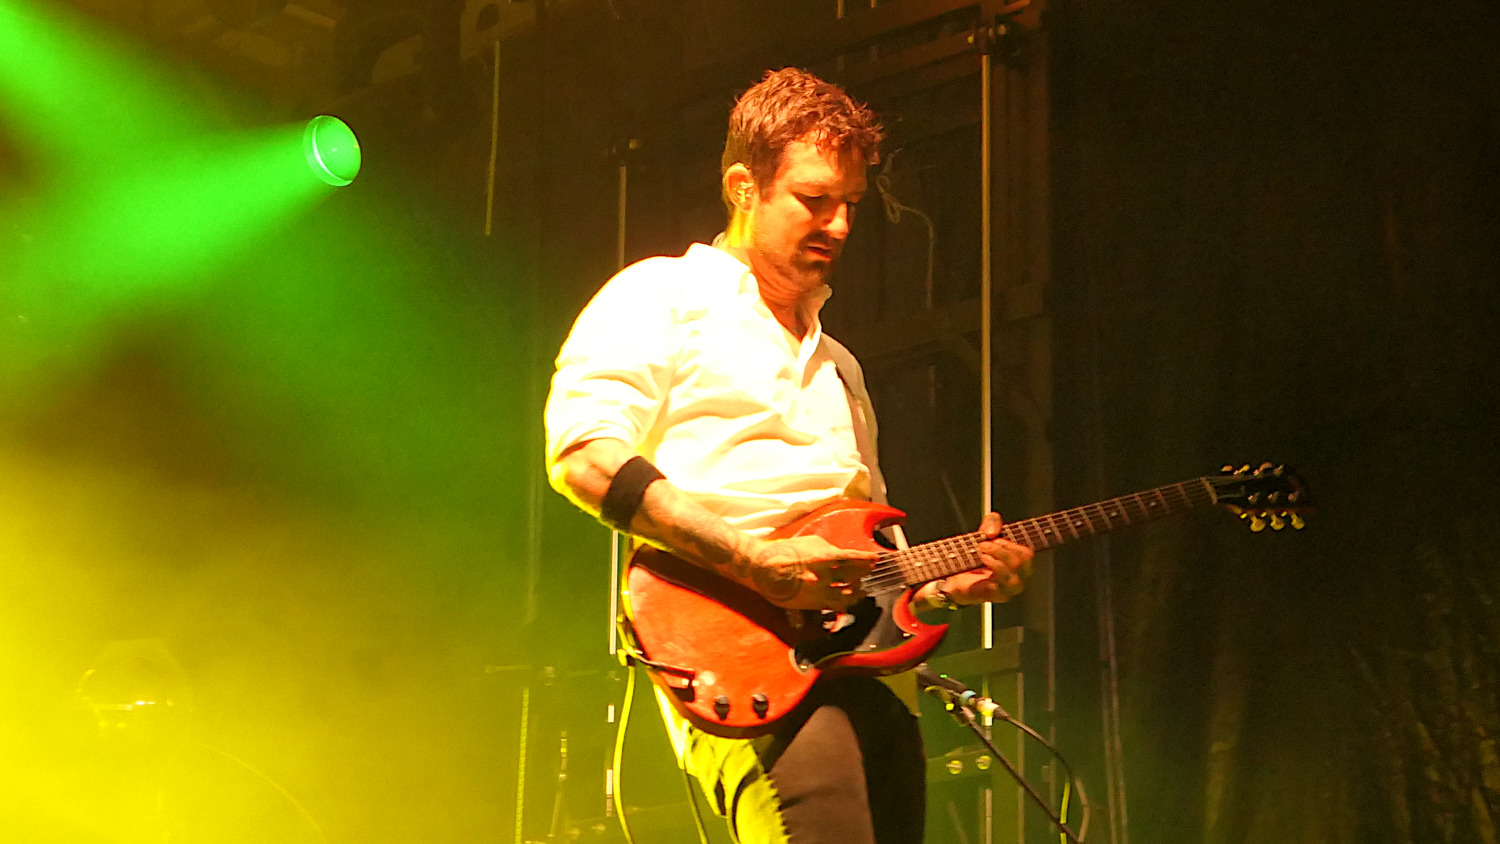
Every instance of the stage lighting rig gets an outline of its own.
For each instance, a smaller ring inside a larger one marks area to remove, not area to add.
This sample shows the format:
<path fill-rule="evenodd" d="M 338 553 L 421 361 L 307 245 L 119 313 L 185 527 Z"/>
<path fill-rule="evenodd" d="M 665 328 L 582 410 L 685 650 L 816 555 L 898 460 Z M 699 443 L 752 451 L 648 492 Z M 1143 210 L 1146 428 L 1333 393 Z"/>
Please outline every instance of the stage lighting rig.
<path fill-rule="evenodd" d="M 358 140 L 351 128 L 344 121 L 330 115 L 318 115 L 308 122 L 303 134 L 303 152 L 308 165 L 317 177 L 329 185 L 342 186 L 350 184 L 358 173 L 361 165 L 361 153 Z"/>

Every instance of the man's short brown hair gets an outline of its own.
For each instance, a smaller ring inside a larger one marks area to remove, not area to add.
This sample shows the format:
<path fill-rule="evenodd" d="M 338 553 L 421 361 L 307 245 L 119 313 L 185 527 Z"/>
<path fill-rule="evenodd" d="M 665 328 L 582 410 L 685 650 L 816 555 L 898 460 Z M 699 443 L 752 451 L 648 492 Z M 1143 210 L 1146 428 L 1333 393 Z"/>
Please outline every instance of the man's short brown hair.
<path fill-rule="evenodd" d="M 762 79 L 740 96 L 730 114 L 726 141 L 721 162 L 721 176 L 732 164 L 741 163 L 748 167 L 758 190 L 765 192 L 773 182 L 785 149 L 791 143 L 809 136 L 821 150 L 856 154 L 867 164 L 878 163 L 878 148 L 884 134 L 874 114 L 867 108 L 851 99 L 842 89 L 803 70 L 790 67 L 766 72 Z M 726 193 L 724 200 L 732 212 L 733 208 Z"/>

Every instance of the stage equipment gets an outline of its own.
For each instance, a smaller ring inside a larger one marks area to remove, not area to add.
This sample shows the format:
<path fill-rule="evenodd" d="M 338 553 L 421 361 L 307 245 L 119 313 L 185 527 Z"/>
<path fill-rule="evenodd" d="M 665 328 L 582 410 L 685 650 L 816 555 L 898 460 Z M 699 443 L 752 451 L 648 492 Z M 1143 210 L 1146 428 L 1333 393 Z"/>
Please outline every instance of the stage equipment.
<path fill-rule="evenodd" d="M 344 121 L 330 115 L 318 115 L 309 121 L 303 134 L 303 150 L 308 166 L 317 177 L 326 183 L 337 187 L 349 185 L 359 172 L 362 160 L 358 140 L 351 128 Z"/>
<path fill-rule="evenodd" d="M 918 684 L 925 693 L 943 702 L 946 709 L 959 724 L 970 729 L 993 756 L 992 760 L 982 756 L 976 759 L 976 767 L 985 770 L 993 760 L 997 760 L 1029 797 L 1045 814 L 1069 844 L 1080 844 L 1087 831 L 1090 809 L 1082 784 L 1057 748 L 1029 726 L 1015 719 L 998 704 L 952 678 L 936 673 L 924 663 L 915 668 Z M 1055 757 L 1066 772 L 1067 778 L 1061 810 L 1055 812 L 1033 785 L 1025 779 L 1013 763 L 994 744 L 976 722 L 976 714 L 1011 724 L 1041 744 Z M 1076 834 L 1066 826 L 1069 793 L 1076 789 L 1082 809 L 1082 817 L 1079 830 Z"/>
<path fill-rule="evenodd" d="M 363 99 L 371 89 L 389 85 L 421 91 L 424 98 L 460 89 L 460 64 L 489 55 L 494 43 L 529 26 L 535 14 L 530 5 L 480 0 L 300 0 L 252 4 L 220 2 L 184 8 L 180 0 L 143 0 L 142 24 L 146 35 L 185 52 L 239 84 L 255 88 L 273 102 L 291 111 L 312 111 L 349 106 L 350 98 Z"/>

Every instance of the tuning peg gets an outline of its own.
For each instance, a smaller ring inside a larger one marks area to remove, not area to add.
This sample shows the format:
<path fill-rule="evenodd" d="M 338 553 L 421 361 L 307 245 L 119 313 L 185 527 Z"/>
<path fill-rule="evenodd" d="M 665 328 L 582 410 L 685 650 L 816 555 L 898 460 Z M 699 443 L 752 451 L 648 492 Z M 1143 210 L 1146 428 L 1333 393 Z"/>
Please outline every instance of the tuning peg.
<path fill-rule="evenodd" d="M 1257 492 L 1251 493 L 1247 496 L 1247 503 L 1253 506 L 1258 506 L 1260 503 L 1261 493 Z"/>
<path fill-rule="evenodd" d="M 1234 473 L 1234 469 L 1232 464 L 1226 464 L 1221 467 L 1220 471 L 1222 474 L 1229 475 Z"/>
<path fill-rule="evenodd" d="M 1266 520 L 1261 515 L 1256 515 L 1251 517 L 1250 526 L 1251 531 L 1256 533 L 1261 532 L 1266 528 L 1267 524 Z"/>
<path fill-rule="evenodd" d="M 1287 502 L 1295 504 L 1301 499 L 1301 491 L 1297 490 L 1293 490 L 1287 493 Z"/>
<path fill-rule="evenodd" d="M 1236 474 L 1248 474 L 1251 468 L 1248 464 L 1244 464 L 1237 470 Z"/>
<path fill-rule="evenodd" d="M 1274 491 L 1269 494 L 1267 499 L 1269 503 L 1276 504 L 1280 502 L 1281 494 L 1279 491 Z"/>
<path fill-rule="evenodd" d="M 1270 518 L 1270 525 L 1274 531 L 1280 531 L 1288 524 L 1281 514 L 1277 513 L 1273 513 Z"/>
<path fill-rule="evenodd" d="M 1303 529 L 1306 524 L 1304 519 L 1298 513 L 1291 513 L 1291 523 L 1294 529 L 1299 530 Z"/>

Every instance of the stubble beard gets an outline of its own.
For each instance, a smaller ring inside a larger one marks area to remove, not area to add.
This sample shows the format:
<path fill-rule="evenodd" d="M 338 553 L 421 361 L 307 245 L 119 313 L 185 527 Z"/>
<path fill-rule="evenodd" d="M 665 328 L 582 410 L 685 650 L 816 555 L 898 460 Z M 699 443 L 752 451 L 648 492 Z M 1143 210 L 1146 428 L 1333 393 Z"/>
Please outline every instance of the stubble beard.
<path fill-rule="evenodd" d="M 804 244 L 799 243 L 790 255 L 775 256 L 771 262 L 773 267 L 787 279 L 806 291 L 828 284 L 838 262 L 837 252 L 828 257 L 814 256 L 804 251 Z"/>
<path fill-rule="evenodd" d="M 814 282 L 818 285 L 827 284 L 829 279 L 832 275 L 836 262 L 836 258 L 818 259 L 808 259 L 799 254 L 792 259 L 792 264 L 795 268 L 798 275 L 798 280 L 810 284 Z"/>

